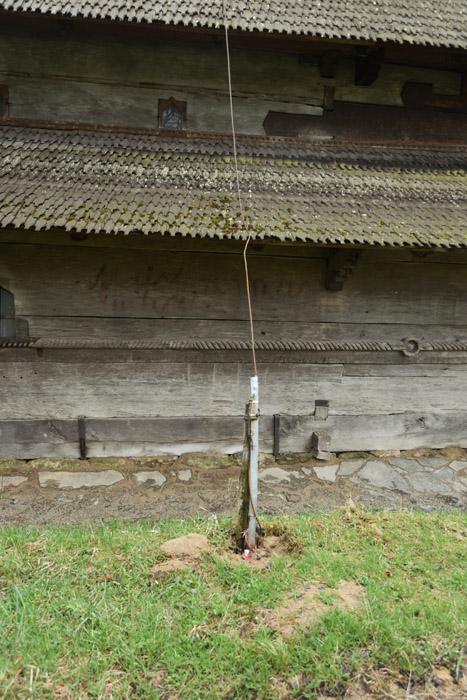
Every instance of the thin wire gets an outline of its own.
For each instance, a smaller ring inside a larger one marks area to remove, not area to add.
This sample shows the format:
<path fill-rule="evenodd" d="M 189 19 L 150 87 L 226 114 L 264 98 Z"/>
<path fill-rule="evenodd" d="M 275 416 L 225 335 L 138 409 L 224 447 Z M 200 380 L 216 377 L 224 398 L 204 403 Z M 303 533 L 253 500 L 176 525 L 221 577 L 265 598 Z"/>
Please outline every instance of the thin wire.
<path fill-rule="evenodd" d="M 249 277 L 247 257 L 247 250 L 251 239 L 251 235 L 245 218 L 240 189 L 239 174 L 237 155 L 236 134 L 235 129 L 233 107 L 232 88 L 229 41 L 226 16 L 226 9 L 225 0 L 222 0 L 224 28 L 225 32 L 228 79 L 231 123 L 233 144 L 233 152 L 237 191 L 237 197 L 243 226 L 247 234 L 247 239 L 244 248 L 243 255 L 245 274 L 247 299 L 248 303 L 251 343 L 253 365 L 254 371 L 254 375 L 257 376 L 257 370 L 255 350 L 254 331 L 253 318 L 250 291 Z"/>

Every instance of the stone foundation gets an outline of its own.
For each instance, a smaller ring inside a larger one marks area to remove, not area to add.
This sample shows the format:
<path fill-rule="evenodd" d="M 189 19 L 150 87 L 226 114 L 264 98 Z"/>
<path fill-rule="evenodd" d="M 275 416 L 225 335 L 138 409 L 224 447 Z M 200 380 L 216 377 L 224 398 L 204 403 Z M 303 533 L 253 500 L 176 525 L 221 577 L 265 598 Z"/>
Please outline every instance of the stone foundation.
<path fill-rule="evenodd" d="M 140 458 L 49 459 L 0 461 L 0 517 L 2 521 L 34 523 L 55 522 L 75 522 L 122 517 L 132 519 L 143 517 L 180 517 L 201 514 L 226 514 L 235 512 L 241 454 L 221 455 L 190 454 L 179 457 L 168 455 Z M 439 450 L 421 449 L 402 452 L 355 452 L 335 454 L 325 463 L 312 458 L 309 454 L 259 455 L 259 503 L 261 512 L 278 513 L 292 513 L 310 509 L 324 509 L 341 505 L 349 497 L 370 506 L 387 508 L 406 507 L 429 509 L 452 507 L 463 508 L 467 505 L 467 450 L 460 448 L 447 448 Z"/>

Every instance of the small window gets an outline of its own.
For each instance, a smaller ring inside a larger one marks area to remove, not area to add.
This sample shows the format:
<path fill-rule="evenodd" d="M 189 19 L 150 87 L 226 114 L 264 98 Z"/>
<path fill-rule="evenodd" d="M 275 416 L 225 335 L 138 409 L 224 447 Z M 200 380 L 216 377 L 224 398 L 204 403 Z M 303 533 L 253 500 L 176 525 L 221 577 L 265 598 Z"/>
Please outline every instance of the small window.
<path fill-rule="evenodd" d="M 171 97 L 166 100 L 159 100 L 159 128 L 161 129 L 175 131 L 181 131 L 186 129 L 186 102 L 178 101 Z"/>
<path fill-rule="evenodd" d="M 8 87 L 0 84 L 0 121 L 5 121 L 8 117 Z"/>
<path fill-rule="evenodd" d="M 0 286 L 0 337 L 7 338 L 12 338 L 16 337 L 15 316 L 15 307 L 13 294 Z"/>

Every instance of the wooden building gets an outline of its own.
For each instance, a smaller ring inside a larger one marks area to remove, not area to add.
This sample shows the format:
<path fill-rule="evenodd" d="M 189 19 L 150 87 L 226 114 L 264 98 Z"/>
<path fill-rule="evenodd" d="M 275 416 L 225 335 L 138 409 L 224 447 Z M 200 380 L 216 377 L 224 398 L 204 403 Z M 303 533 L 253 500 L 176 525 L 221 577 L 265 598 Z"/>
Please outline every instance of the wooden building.
<path fill-rule="evenodd" d="M 87 455 L 144 455 L 159 452 L 236 451 L 241 448 L 244 409 L 252 372 L 242 255 L 245 235 L 236 202 L 222 4 L 202 1 L 0 0 L 0 457 L 77 456 L 85 450 Z M 261 450 L 272 452 L 275 429 L 280 451 L 308 451 L 313 431 L 330 432 L 332 451 L 467 445 L 467 83 L 467 8 L 464 2 L 338 0 L 229 0 L 227 8 L 242 196 L 253 237 L 249 257 L 262 403 Z"/>

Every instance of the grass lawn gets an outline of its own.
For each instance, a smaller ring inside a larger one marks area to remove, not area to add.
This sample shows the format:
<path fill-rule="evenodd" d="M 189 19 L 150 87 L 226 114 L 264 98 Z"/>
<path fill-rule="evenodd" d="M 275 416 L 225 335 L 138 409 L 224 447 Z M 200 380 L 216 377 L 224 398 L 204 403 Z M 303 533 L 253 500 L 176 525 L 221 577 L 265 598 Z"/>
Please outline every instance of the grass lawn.
<path fill-rule="evenodd" d="M 228 522 L 214 520 L 114 522 L 108 524 L 35 528 L 6 526 L 0 532 L 0 700 L 43 698 L 58 700 L 139 699 L 159 698 L 174 699 L 300 698 L 337 697 L 363 688 L 375 697 L 425 689 L 436 668 L 450 669 L 451 689 L 459 689 L 466 657 L 467 585 L 466 547 L 467 517 L 462 513 L 365 512 L 351 508 L 322 514 L 311 514 L 264 523 L 276 533 L 286 527 L 288 553 L 271 557 L 269 568 L 253 569 L 246 562 L 237 567 L 221 557 L 228 545 Z M 321 613 L 310 626 L 297 626 L 294 636 L 286 638 L 264 622 L 263 611 L 284 605 L 288 598 L 297 597 L 311 584 L 322 584 Z M 206 533 L 213 548 L 192 567 L 155 580 L 149 569 L 165 558 L 159 547 L 164 541 L 188 533 Z M 362 604 L 346 611 L 335 605 L 333 593 L 342 581 L 360 584 L 365 592 Z"/>

